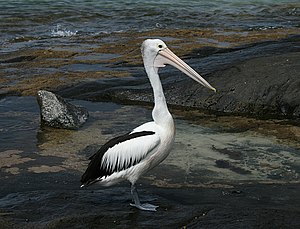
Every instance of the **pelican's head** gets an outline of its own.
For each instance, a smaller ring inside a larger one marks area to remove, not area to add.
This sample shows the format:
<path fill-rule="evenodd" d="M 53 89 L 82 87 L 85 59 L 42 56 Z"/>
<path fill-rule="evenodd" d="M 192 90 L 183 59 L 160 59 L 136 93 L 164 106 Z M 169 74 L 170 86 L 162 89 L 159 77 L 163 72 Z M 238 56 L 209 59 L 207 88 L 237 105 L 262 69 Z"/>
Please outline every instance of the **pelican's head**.
<path fill-rule="evenodd" d="M 144 64 L 146 68 L 149 67 L 154 67 L 156 68 L 165 67 L 167 63 L 175 67 L 184 73 L 188 76 L 204 86 L 214 91 L 216 91 L 216 89 L 214 88 L 203 78 L 194 70 L 182 60 L 173 53 L 166 45 L 162 40 L 158 39 L 148 39 L 143 42 L 141 49 L 144 63 Z"/>

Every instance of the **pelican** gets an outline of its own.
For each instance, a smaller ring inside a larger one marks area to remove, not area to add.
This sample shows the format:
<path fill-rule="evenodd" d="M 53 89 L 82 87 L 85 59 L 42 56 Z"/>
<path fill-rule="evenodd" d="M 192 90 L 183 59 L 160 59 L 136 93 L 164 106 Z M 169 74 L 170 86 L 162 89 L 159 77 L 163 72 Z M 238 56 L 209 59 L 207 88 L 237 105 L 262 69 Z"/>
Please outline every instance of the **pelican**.
<path fill-rule="evenodd" d="M 153 121 L 140 125 L 127 134 L 113 138 L 101 147 L 90 159 L 89 165 L 81 178 L 82 187 L 97 183 L 103 186 L 110 186 L 124 180 L 128 180 L 131 184 L 131 192 L 133 201 L 130 205 L 141 210 L 152 211 L 156 211 L 157 206 L 147 203 L 142 204 L 139 199 L 135 184 L 140 177 L 142 175 L 162 162 L 169 154 L 174 143 L 175 133 L 175 127 L 173 119 L 168 109 L 161 82 L 158 73 L 159 68 L 165 67 L 167 63 L 175 67 L 197 82 L 210 89 L 216 91 L 212 86 L 195 71 L 169 49 L 164 42 L 158 39 L 148 39 L 143 42 L 141 49 L 143 59 L 144 67 L 153 89 L 154 97 L 154 107 L 152 113 Z"/>

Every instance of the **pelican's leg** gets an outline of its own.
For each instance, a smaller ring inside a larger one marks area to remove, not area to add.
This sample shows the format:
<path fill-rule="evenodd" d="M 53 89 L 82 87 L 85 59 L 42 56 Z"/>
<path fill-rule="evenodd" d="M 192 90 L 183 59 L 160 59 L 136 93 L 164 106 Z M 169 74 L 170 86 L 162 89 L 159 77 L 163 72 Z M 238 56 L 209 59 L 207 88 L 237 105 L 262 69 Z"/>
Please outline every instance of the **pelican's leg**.
<path fill-rule="evenodd" d="M 134 204 L 131 203 L 130 205 L 137 208 L 141 210 L 150 211 L 156 211 L 156 208 L 160 206 L 153 205 L 148 203 L 141 204 L 138 196 L 137 190 L 134 184 L 131 187 L 131 192 L 134 203 Z"/>

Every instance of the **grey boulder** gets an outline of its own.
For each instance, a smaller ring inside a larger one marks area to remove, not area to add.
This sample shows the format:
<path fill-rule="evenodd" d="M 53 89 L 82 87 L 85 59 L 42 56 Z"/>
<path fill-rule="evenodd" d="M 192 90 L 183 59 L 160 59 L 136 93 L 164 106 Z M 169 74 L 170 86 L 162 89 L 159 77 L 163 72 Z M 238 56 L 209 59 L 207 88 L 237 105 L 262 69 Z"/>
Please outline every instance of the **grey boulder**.
<path fill-rule="evenodd" d="M 88 112 L 85 108 L 77 106 L 67 102 L 60 96 L 48 91 L 40 90 L 37 94 L 37 100 L 40 108 L 41 114 L 41 123 L 44 125 L 56 128 L 71 129 L 77 129 L 84 123 L 85 123 L 89 116 Z"/>

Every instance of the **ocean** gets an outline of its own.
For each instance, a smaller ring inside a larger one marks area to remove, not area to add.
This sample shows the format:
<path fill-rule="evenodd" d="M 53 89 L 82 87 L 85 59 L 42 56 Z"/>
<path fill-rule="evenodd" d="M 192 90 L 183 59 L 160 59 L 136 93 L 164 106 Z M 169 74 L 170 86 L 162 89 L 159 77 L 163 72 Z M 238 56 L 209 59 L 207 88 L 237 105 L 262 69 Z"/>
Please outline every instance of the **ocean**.
<path fill-rule="evenodd" d="M 0 52 L 8 52 L 30 46 L 35 46 L 44 42 L 60 42 L 57 38 L 66 37 L 82 37 L 82 39 L 92 36 L 122 32 L 134 32 L 149 31 L 159 29 L 214 29 L 219 31 L 230 30 L 234 29 L 243 31 L 256 30 L 275 30 L 281 28 L 299 28 L 300 22 L 300 5 L 299 1 L 278 0 L 264 0 L 260 1 L 254 0 L 247 1 L 227 0 L 221 0 L 205 1 L 207 0 L 189 1 L 168 0 L 162 1 L 133 1 L 125 0 L 109 1 L 105 0 L 99 1 L 92 0 L 88 1 L 81 0 L 69 1 L 66 0 L 62 1 L 42 0 L 38 1 L 28 0 L 13 0 L 11 1 L 0 1 L 0 44 L 1 48 Z"/>

